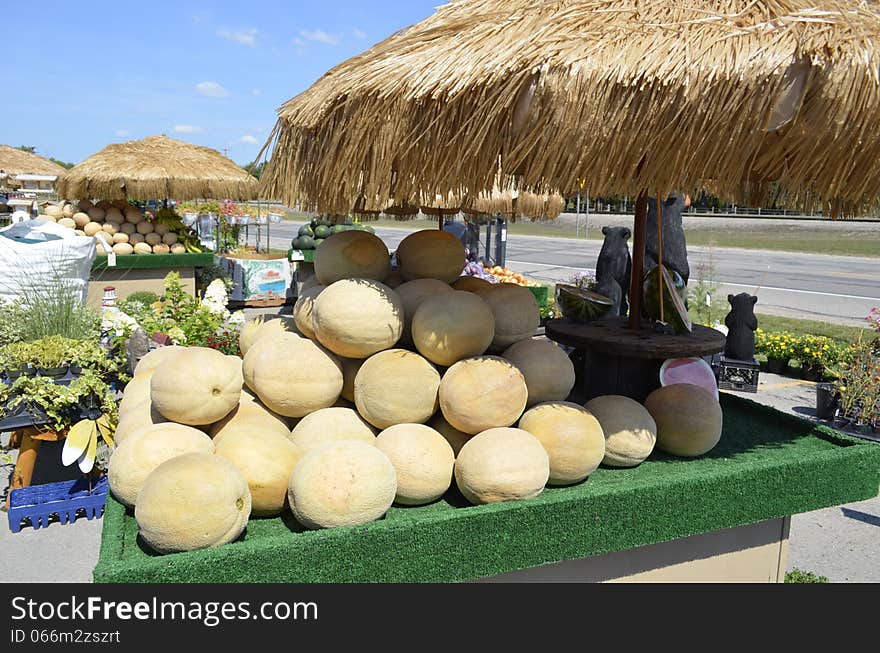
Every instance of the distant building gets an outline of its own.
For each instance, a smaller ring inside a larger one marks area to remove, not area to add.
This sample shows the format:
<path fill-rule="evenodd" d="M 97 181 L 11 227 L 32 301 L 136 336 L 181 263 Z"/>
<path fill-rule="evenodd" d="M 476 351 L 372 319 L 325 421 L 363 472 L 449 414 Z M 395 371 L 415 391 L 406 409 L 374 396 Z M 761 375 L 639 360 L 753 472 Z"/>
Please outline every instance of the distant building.
<path fill-rule="evenodd" d="M 0 145 L 0 189 L 26 196 L 41 197 L 47 197 L 53 195 L 55 191 L 55 183 L 60 175 L 66 171 L 63 167 L 44 157 L 5 145 Z"/>

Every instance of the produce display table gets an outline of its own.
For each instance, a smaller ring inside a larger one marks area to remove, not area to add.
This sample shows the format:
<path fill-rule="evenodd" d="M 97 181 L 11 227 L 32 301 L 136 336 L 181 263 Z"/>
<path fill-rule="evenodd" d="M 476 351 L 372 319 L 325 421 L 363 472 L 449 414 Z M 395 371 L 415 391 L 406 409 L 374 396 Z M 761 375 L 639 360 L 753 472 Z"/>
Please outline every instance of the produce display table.
<path fill-rule="evenodd" d="M 663 362 L 670 358 L 701 357 L 719 353 L 724 349 L 726 338 L 720 331 L 695 324 L 691 333 L 669 335 L 656 332 L 646 325 L 638 332 L 628 330 L 626 317 L 599 319 L 582 325 L 563 317 L 545 322 L 545 334 L 547 338 L 576 349 L 572 356 L 576 372 L 575 394 L 584 401 L 603 395 L 614 394 L 627 396 L 641 402 L 655 389 L 660 387 L 659 374 Z"/>
<path fill-rule="evenodd" d="M 117 297 L 122 298 L 135 291 L 151 291 L 159 295 L 164 294 L 164 277 L 171 271 L 179 271 L 184 288 L 191 294 L 195 295 L 195 268 L 214 266 L 214 253 L 207 253 L 123 255 L 117 256 L 115 266 L 108 266 L 108 255 L 98 255 L 92 266 L 92 272 L 88 287 L 87 302 L 90 306 L 100 307 L 103 296 L 103 288 L 108 285 L 115 286 Z"/>
<path fill-rule="evenodd" d="M 734 536 L 744 528 L 778 524 L 790 515 L 875 497 L 880 483 L 880 448 L 874 443 L 854 438 L 742 398 L 721 393 L 724 421 L 721 441 L 709 454 L 691 460 L 655 452 L 638 467 L 621 469 L 599 467 L 585 482 L 569 487 L 548 489 L 530 500 L 470 506 L 454 488 L 432 505 L 417 507 L 392 507 L 383 519 L 357 527 L 310 531 L 300 527 L 289 512 L 277 518 L 251 519 L 242 540 L 210 549 L 158 556 L 140 542 L 133 514 L 109 495 L 105 509 L 100 557 L 93 573 L 94 582 L 445 582 L 473 580 L 529 569 L 537 576 L 581 559 L 627 552 L 640 569 L 669 567 L 668 558 L 644 553 L 657 546 L 679 552 L 677 567 L 685 572 L 701 562 L 692 545 L 694 536 L 713 538 L 728 552 L 751 548 L 756 538 Z M 712 578 L 704 571 L 702 580 L 743 581 L 742 565 L 719 565 Z M 775 547 L 784 554 L 785 528 L 775 528 Z"/>

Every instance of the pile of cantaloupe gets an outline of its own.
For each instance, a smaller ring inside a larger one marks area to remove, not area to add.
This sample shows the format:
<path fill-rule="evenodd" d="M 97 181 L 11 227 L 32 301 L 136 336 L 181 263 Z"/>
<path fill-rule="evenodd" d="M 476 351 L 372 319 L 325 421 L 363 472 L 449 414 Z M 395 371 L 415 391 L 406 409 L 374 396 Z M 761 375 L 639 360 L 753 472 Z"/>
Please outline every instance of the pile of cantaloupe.
<path fill-rule="evenodd" d="M 178 241 L 178 235 L 170 227 L 155 220 L 155 215 L 130 204 L 125 200 L 110 201 L 101 200 L 93 204 L 90 200 L 81 200 L 76 204 L 68 202 L 46 205 L 38 218 L 51 221 L 74 230 L 77 235 L 95 238 L 98 254 L 106 254 L 112 251 L 118 255 L 137 254 L 186 254 L 186 247 Z"/>
<path fill-rule="evenodd" d="M 565 486 L 584 481 L 599 467 L 638 466 L 656 448 L 681 456 L 701 455 L 713 447 L 721 433 L 721 409 L 715 397 L 698 386 L 667 386 L 651 395 L 645 405 L 622 396 L 599 397 L 584 405 L 566 401 L 576 381 L 572 362 L 554 342 L 533 337 L 540 315 L 532 292 L 516 285 L 477 285 L 471 291 L 455 289 L 465 258 L 460 243 L 447 233 L 431 230 L 408 236 L 396 251 L 402 283 L 394 289 L 383 283 L 391 272 L 389 252 L 381 240 L 367 232 L 345 232 L 329 237 L 316 252 L 316 280 L 295 304 L 292 318 L 248 322 L 240 337 L 243 360 L 203 348 L 167 347 L 155 350 L 140 361 L 122 399 L 116 449 L 110 458 L 109 486 L 117 498 L 133 508 L 144 541 L 160 553 L 224 544 L 240 536 L 249 518 L 289 512 L 308 529 L 359 525 L 382 518 L 392 505 L 415 506 L 437 501 L 454 486 L 472 504 L 529 499 L 549 485 Z"/>

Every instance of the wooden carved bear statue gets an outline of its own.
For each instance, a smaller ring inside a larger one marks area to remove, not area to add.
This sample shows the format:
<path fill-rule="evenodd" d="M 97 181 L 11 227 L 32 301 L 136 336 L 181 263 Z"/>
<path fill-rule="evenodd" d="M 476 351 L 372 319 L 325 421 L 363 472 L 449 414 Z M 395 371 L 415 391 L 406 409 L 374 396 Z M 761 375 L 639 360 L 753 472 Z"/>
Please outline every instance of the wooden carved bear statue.
<path fill-rule="evenodd" d="M 607 317 L 624 316 L 628 313 L 627 293 L 629 292 L 632 265 L 631 256 L 627 242 L 631 235 L 630 229 L 623 227 L 614 227 L 604 226 L 602 232 L 605 237 L 596 265 L 596 279 L 597 285 L 596 292 L 608 298 L 614 302 L 614 306 L 607 313 Z"/>
<path fill-rule="evenodd" d="M 753 306 L 757 303 L 757 297 L 744 292 L 735 296 L 731 294 L 727 297 L 732 308 L 725 318 L 725 324 L 728 329 L 724 353 L 727 358 L 749 361 L 754 359 L 755 341 L 755 331 L 758 325 Z"/>

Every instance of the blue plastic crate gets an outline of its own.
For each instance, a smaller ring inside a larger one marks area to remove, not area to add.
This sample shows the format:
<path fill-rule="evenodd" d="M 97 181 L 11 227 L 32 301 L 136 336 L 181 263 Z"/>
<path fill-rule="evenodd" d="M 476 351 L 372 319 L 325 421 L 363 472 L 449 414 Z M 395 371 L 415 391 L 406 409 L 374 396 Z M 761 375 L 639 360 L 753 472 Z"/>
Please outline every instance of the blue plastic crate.
<path fill-rule="evenodd" d="M 57 515 L 60 523 L 68 524 L 83 516 L 90 520 L 103 514 L 108 488 L 108 482 L 106 477 L 96 480 L 83 477 L 75 480 L 44 484 L 15 489 L 10 492 L 10 506 L 8 511 L 9 527 L 12 532 L 20 532 L 23 520 L 28 520 L 35 530 L 49 525 L 52 514 Z"/>

